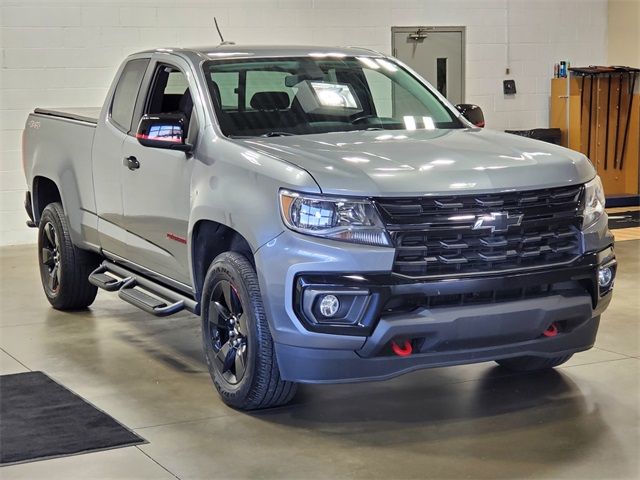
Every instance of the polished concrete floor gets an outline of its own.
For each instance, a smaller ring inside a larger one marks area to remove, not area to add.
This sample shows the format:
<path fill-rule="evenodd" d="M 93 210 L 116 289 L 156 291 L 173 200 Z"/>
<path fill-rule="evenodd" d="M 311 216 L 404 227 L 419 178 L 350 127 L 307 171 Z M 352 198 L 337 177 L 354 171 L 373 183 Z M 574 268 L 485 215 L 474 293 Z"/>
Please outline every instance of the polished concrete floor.
<path fill-rule="evenodd" d="M 223 405 L 215 395 L 200 354 L 199 319 L 186 315 L 157 320 L 118 300 L 116 295 L 101 292 L 90 311 L 69 314 L 52 310 L 45 300 L 38 280 L 35 246 L 0 248 L 0 374 L 41 370 L 148 439 L 145 445 L 0 468 L 1 480 L 20 478 L 156 478 L 369 478 L 505 478 L 640 478 L 640 345 L 640 240 L 617 243 L 620 268 L 614 300 L 603 318 L 596 348 L 574 357 L 566 366 L 544 374 L 514 376 L 490 363 L 417 372 L 387 382 L 336 386 L 303 386 L 291 406 L 252 414 L 237 413 Z"/>

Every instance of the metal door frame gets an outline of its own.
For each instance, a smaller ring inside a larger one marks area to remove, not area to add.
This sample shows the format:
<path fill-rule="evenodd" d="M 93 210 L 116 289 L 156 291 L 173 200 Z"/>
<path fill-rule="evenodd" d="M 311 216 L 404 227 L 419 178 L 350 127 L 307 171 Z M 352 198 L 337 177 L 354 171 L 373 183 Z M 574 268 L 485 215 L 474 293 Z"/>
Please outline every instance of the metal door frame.
<path fill-rule="evenodd" d="M 408 34 L 417 32 L 419 30 L 423 30 L 428 33 L 431 32 L 448 32 L 461 33 L 462 45 L 461 71 L 462 75 L 461 84 L 462 103 L 466 102 L 466 26 L 391 26 L 391 38 L 392 56 L 396 57 L 395 33 L 404 33 Z"/>

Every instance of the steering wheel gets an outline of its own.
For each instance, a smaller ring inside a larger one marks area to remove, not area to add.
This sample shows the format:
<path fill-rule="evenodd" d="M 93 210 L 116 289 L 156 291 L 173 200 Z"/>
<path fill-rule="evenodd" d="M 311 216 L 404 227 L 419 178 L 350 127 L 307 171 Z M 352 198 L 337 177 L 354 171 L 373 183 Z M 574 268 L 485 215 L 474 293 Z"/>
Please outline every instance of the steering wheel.
<path fill-rule="evenodd" d="M 351 123 L 354 124 L 362 122 L 364 120 L 372 118 L 380 118 L 376 115 L 372 114 L 366 114 L 356 117 L 357 118 L 351 120 Z"/>

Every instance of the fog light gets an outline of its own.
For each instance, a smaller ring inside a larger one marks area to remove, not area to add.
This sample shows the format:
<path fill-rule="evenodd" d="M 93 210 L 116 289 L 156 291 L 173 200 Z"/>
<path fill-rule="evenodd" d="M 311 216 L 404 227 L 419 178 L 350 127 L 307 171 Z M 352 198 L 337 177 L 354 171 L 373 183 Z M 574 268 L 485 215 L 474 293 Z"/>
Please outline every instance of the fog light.
<path fill-rule="evenodd" d="M 330 294 L 322 297 L 320 304 L 320 310 L 321 314 L 325 317 L 332 317 L 337 313 L 340 306 L 340 303 L 338 299 L 335 295 Z"/>
<path fill-rule="evenodd" d="M 601 267 L 598 271 L 598 283 L 601 288 L 605 288 L 609 287 L 612 281 L 613 277 L 613 273 L 611 267 Z"/>

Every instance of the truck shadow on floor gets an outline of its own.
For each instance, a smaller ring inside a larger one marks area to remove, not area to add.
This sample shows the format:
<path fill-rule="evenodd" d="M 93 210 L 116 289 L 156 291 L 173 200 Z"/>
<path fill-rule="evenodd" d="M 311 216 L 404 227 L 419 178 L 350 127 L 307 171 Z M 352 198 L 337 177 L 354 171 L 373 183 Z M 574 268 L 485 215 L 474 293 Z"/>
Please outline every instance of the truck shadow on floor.
<path fill-rule="evenodd" d="M 144 334 L 135 333 L 128 330 L 118 332 L 118 338 L 138 348 L 174 370 L 190 374 L 208 372 L 203 356 L 200 342 L 199 319 L 196 329 L 191 323 L 182 325 L 177 331 L 172 325 L 164 328 L 144 328 Z M 139 328 L 145 325 L 141 324 Z"/>
<path fill-rule="evenodd" d="M 581 389 L 562 369 L 529 375 L 515 374 L 489 363 L 418 371 L 388 381 L 368 383 L 335 385 L 301 385 L 292 403 L 288 406 L 245 414 L 253 420 L 281 433 L 296 430 L 330 443 L 350 448 L 391 449 L 402 457 L 429 454 L 430 458 L 445 458 L 454 455 L 475 456 L 481 463 L 489 460 L 531 466 L 533 475 L 556 464 L 564 465 L 579 457 L 591 455 L 606 442 L 608 452 L 619 442 L 602 418 L 602 413 L 587 389 Z M 196 317 L 155 320 L 133 314 L 116 321 L 108 330 L 113 338 L 129 344 L 154 359 L 185 375 L 202 375 L 203 382 L 208 380 L 200 349 L 199 321 Z M 521 477 L 526 472 L 513 470 L 510 476 Z M 213 391 L 207 401 L 220 402 Z M 77 328 L 77 322 L 71 322 L 67 328 Z"/>
<path fill-rule="evenodd" d="M 430 370 L 410 374 L 392 381 L 373 384 L 330 386 L 303 386 L 291 406 L 253 413 L 256 419 L 292 428 L 310 430 L 351 443 L 374 447 L 379 446 L 410 445 L 413 450 L 421 446 L 431 449 L 430 455 L 451 455 L 447 448 L 463 449 L 465 455 L 491 456 L 516 462 L 544 463 L 555 460 L 568 463 L 572 457 L 588 455 L 588 451 L 603 441 L 603 436 L 611 437 L 604 425 L 599 408 L 567 375 L 555 370 L 528 375 L 511 374 L 500 367 L 487 369 L 478 379 L 456 381 L 450 377 L 447 384 L 446 373 L 438 373 L 435 383 L 429 379 Z M 607 442 L 616 442 L 615 438 L 607 438 Z M 563 452 L 560 460 L 558 451 Z"/>

